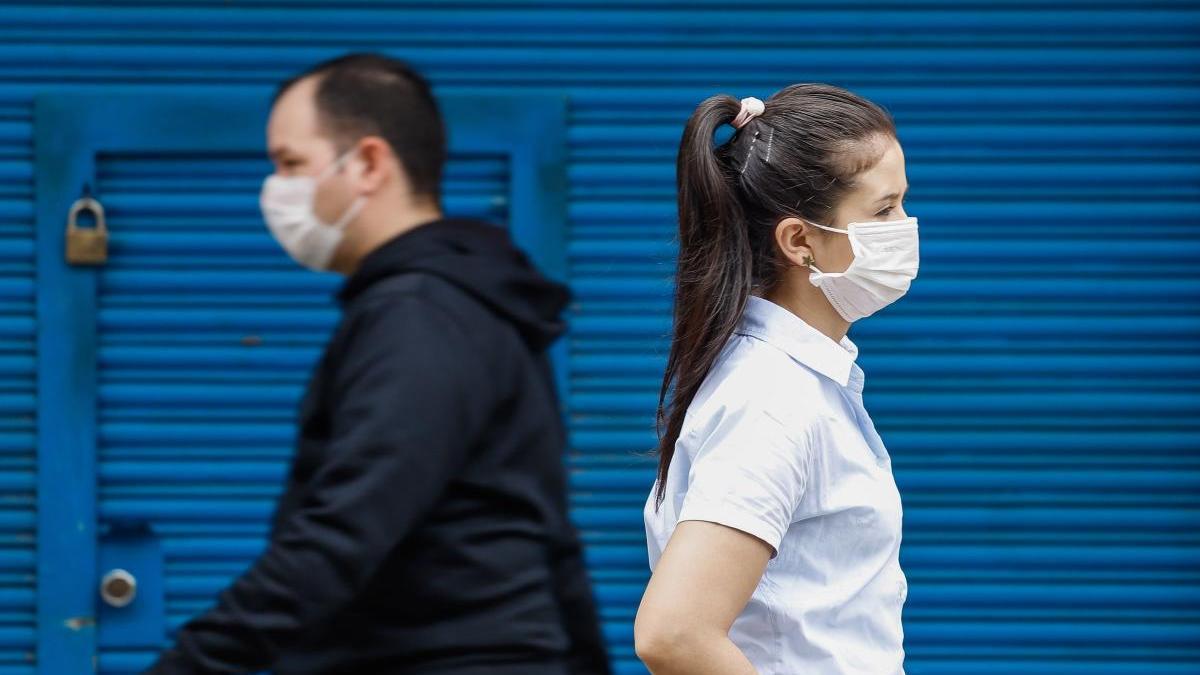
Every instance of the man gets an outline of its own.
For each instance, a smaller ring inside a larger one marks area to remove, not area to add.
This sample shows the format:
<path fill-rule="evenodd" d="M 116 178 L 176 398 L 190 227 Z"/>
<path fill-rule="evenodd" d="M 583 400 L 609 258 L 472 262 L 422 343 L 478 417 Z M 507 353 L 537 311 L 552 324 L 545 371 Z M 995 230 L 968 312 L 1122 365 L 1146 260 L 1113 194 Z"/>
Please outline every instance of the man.
<path fill-rule="evenodd" d="M 567 519 L 563 437 L 546 347 L 562 334 L 566 289 L 542 277 L 496 225 L 442 217 L 438 190 L 446 152 L 442 121 L 426 81 L 403 64 L 378 55 L 352 55 L 322 64 L 280 86 L 268 123 L 269 154 L 277 170 L 263 185 L 262 204 L 268 227 L 291 256 L 309 268 L 334 270 L 348 277 L 338 297 L 344 311 L 302 403 L 297 451 L 265 554 L 222 594 L 215 608 L 187 624 L 150 673 L 240 673 L 270 669 L 279 675 L 319 673 L 349 674 L 540 675 L 609 672 L 577 537 Z"/>

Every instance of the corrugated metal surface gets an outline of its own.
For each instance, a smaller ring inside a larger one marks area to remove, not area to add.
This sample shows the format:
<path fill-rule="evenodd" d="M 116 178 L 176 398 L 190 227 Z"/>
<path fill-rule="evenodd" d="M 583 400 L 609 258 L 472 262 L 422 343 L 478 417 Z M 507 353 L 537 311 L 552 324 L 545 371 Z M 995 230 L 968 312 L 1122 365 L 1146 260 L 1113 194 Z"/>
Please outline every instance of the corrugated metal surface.
<path fill-rule="evenodd" d="M 384 49 L 412 60 L 449 92 L 551 92 L 570 96 L 570 275 L 578 294 L 570 361 L 575 513 L 587 537 L 614 655 L 623 672 L 639 672 L 629 645 L 632 616 L 646 573 L 639 510 L 651 478 L 651 413 L 665 348 L 673 234 L 672 157 L 682 123 L 696 102 L 716 91 L 762 96 L 789 82 L 813 80 L 849 86 L 894 110 L 909 157 L 911 204 L 925 235 L 923 276 L 907 301 L 854 330 L 868 375 L 867 400 L 890 447 L 907 507 L 905 562 L 912 588 L 905 616 L 912 673 L 1193 673 L 1200 657 L 1200 460 L 1198 439 L 1200 191 L 1200 57 L 1198 4 L 1066 0 L 998 6 L 985 2 L 845 2 L 808 5 L 760 0 L 730 9 L 712 0 L 528 3 L 347 3 L 337 11 L 295 1 L 143 3 L 137 7 L 0 5 L 0 229 L 3 233 L 3 390 L 11 403 L 0 431 L 6 480 L 17 497 L 6 501 L 0 664 L 20 664 L 31 647 L 28 531 L 31 428 L 20 421 L 31 405 L 28 101 L 44 86 L 161 83 L 165 90 L 273 82 L 308 62 L 348 49 Z M 198 608 L 255 552 L 289 435 L 286 412 L 331 315 L 322 284 L 285 267 L 237 195 L 256 186 L 263 167 L 246 158 L 116 156 L 102 160 L 103 188 L 123 229 L 117 259 L 101 276 L 101 514 L 107 518 L 153 511 L 169 523 L 169 606 L 175 621 Z M 105 670 L 139 663 L 137 654 L 105 654 Z M 205 236 L 215 220 L 225 237 Z"/>

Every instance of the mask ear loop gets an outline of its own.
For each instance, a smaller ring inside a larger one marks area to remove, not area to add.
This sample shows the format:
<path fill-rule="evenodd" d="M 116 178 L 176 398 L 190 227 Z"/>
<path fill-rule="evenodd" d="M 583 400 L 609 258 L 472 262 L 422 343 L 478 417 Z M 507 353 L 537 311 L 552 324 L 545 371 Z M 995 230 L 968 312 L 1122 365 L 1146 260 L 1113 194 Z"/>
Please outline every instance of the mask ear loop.
<path fill-rule="evenodd" d="M 342 216 L 334 223 L 329 226 L 335 229 L 342 230 L 359 215 L 366 202 L 366 198 L 362 196 L 358 196 Z"/>
<path fill-rule="evenodd" d="M 327 225 L 333 229 L 342 230 L 360 213 L 366 202 L 366 197 L 358 196 L 335 223 Z M 318 175 L 315 182 L 318 184 L 331 176 L 343 167 L 349 159 L 357 153 L 357 146 L 345 152 Z"/>
<path fill-rule="evenodd" d="M 811 256 L 806 256 L 803 262 L 804 266 L 811 270 L 815 274 L 817 278 L 842 276 L 845 273 L 825 273 L 815 266 L 815 262 Z"/>
<path fill-rule="evenodd" d="M 840 229 L 829 226 L 822 225 L 802 218 L 803 221 L 814 227 L 827 231 L 850 235 L 850 229 Z"/>
<path fill-rule="evenodd" d="M 357 146 L 348 150 L 338 157 L 328 166 L 319 173 L 315 178 L 315 182 L 320 183 L 340 170 L 353 155 L 357 154 Z"/>
<path fill-rule="evenodd" d="M 804 257 L 802 264 L 817 274 L 818 278 L 843 276 L 845 273 L 825 273 L 815 266 L 815 261 L 811 254 Z M 801 218 L 802 221 L 812 226 L 822 230 L 849 235 L 850 229 L 839 229 L 823 225 Z"/>

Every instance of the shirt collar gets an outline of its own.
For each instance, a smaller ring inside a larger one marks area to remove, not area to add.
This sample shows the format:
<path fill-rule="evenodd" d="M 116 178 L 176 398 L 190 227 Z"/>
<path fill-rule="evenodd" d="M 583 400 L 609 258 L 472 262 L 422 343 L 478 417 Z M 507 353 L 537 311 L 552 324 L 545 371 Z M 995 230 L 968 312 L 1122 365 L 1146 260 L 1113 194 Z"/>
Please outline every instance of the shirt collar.
<path fill-rule="evenodd" d="M 847 336 L 839 342 L 835 342 L 788 310 L 765 299 L 751 296 L 737 332 L 759 339 L 785 352 L 794 360 L 844 387 L 851 384 L 860 391 L 864 377 L 855 362 L 859 350 Z"/>

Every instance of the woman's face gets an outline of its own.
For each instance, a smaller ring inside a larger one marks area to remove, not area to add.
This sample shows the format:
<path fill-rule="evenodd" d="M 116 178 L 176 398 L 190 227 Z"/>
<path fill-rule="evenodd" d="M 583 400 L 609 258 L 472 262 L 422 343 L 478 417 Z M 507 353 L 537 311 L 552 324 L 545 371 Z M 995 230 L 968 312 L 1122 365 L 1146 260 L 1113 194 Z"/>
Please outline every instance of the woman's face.
<path fill-rule="evenodd" d="M 884 154 L 874 166 L 858 175 L 853 186 L 833 213 L 832 221 L 822 224 L 845 230 L 849 223 L 900 220 L 907 218 L 903 203 L 908 187 L 905 170 L 904 156 L 900 144 L 893 138 L 888 137 L 880 142 L 885 143 Z M 826 272 L 841 272 L 847 269 L 853 258 L 848 235 L 811 228 L 811 235 L 808 240 L 819 269 Z"/>

